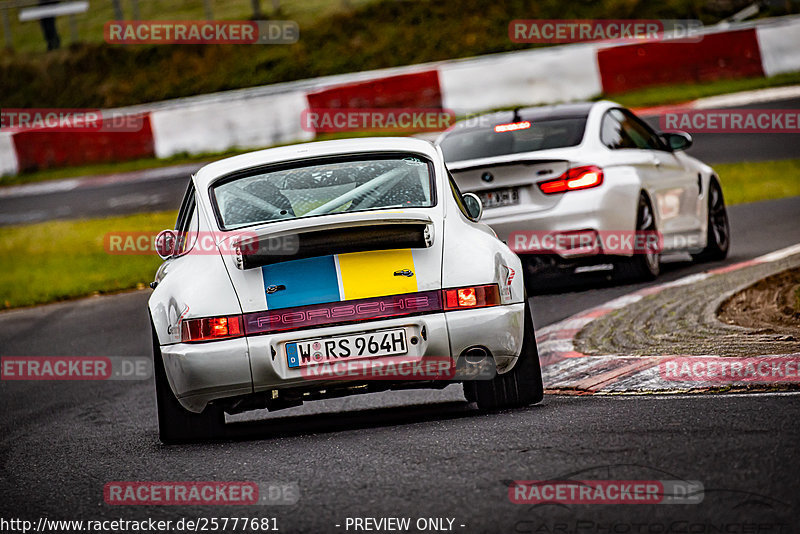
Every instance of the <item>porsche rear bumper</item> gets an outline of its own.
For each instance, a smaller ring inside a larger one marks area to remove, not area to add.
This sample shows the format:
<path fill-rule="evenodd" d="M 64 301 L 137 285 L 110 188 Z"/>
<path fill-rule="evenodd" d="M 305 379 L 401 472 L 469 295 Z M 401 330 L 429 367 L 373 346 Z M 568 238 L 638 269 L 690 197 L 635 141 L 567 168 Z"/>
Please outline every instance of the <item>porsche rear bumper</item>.
<path fill-rule="evenodd" d="M 308 375 L 299 369 L 289 367 L 286 352 L 286 343 L 294 341 L 400 328 L 404 330 L 408 341 L 415 337 L 416 343 L 408 345 L 408 354 L 402 358 L 411 360 L 433 357 L 456 357 L 472 347 L 484 347 L 494 358 L 497 372 L 503 373 L 512 367 L 522 347 L 525 304 L 521 302 L 478 309 L 451 311 L 262 335 L 204 343 L 180 343 L 161 347 L 164 364 L 171 388 L 182 405 L 190 411 L 199 412 L 210 402 L 228 398 L 298 388 L 325 388 L 331 382 L 314 378 L 312 383 Z M 334 385 L 341 386 L 343 380 L 337 379 Z"/>

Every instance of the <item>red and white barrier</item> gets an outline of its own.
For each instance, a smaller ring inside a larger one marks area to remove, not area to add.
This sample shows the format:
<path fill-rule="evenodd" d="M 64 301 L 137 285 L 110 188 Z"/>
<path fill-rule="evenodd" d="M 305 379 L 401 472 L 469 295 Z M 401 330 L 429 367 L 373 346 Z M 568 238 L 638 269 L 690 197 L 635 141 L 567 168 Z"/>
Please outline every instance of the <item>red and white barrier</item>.
<path fill-rule="evenodd" d="M 13 176 L 17 174 L 19 170 L 18 161 L 13 139 L 13 134 L 10 132 L 0 132 L 0 176 L 9 175 Z"/>
<path fill-rule="evenodd" d="M 18 170 L 22 172 L 49 168 L 71 166 L 92 163 L 121 161 L 153 157 L 154 153 L 153 139 L 149 115 L 144 114 L 137 123 L 136 128 L 131 130 L 115 129 L 107 117 L 103 122 L 105 127 L 97 130 L 73 131 L 54 128 L 25 129 L 13 133 L 13 142 L 16 154 Z"/>
<path fill-rule="evenodd" d="M 462 114 L 503 107 L 588 99 L 604 92 L 609 94 L 656 85 L 697 82 L 722 78 L 765 76 L 800 70 L 800 17 L 784 17 L 727 27 L 710 27 L 699 42 L 662 41 L 639 44 L 581 43 L 375 71 L 354 73 L 150 104 L 116 112 L 134 112 L 145 117 L 146 127 L 139 133 L 0 132 L 0 174 L 11 174 L 36 168 L 114 161 L 152 156 L 163 158 L 182 153 L 197 154 L 218 152 L 238 148 L 246 149 L 312 139 L 314 134 L 302 128 L 301 115 L 306 108 L 446 108 Z"/>
<path fill-rule="evenodd" d="M 698 42 L 662 41 L 611 47 L 598 50 L 597 57 L 604 92 L 611 95 L 632 90 L 662 85 L 703 82 L 726 78 L 737 78 L 758 77 L 764 75 L 755 29 L 751 28 L 736 31 L 706 34 Z"/>
<path fill-rule="evenodd" d="M 312 139 L 314 134 L 301 129 L 300 115 L 307 105 L 305 92 L 294 91 L 267 96 L 215 101 L 193 105 L 155 110 L 150 113 L 152 124 L 154 149 L 157 157 L 164 158 L 183 153 L 196 154 L 220 152 L 236 148 L 241 149 L 255 148 Z"/>
<path fill-rule="evenodd" d="M 439 72 L 435 69 L 419 71 L 329 87 L 308 93 L 306 97 L 310 108 L 438 108 L 442 107 L 442 100 L 439 79 Z"/>
<path fill-rule="evenodd" d="M 487 56 L 465 60 L 456 60 L 443 63 L 439 67 L 444 107 L 453 110 L 458 114 L 474 113 L 496 108 L 535 103 L 547 103 L 591 98 L 601 92 L 600 79 L 596 59 L 597 44 L 574 44 Z"/>
<path fill-rule="evenodd" d="M 795 22 L 794 24 L 785 24 L 756 27 L 756 31 L 763 69 L 766 76 L 772 76 L 783 73 L 800 71 L 800 23 Z"/>

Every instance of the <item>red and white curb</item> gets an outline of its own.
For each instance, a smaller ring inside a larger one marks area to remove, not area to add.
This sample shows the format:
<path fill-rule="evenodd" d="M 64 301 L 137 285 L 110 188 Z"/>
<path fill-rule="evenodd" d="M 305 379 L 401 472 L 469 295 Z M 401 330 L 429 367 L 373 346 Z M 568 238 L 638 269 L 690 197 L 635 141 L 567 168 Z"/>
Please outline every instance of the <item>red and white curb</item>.
<path fill-rule="evenodd" d="M 692 284 L 716 275 L 734 271 L 755 265 L 774 262 L 800 253 L 800 243 L 750 260 L 687 276 L 674 281 L 645 288 L 584 311 L 540 330 L 537 335 L 537 343 L 545 387 L 550 390 L 562 390 L 575 393 L 595 394 L 600 393 L 629 393 L 678 392 L 690 389 L 719 388 L 723 386 L 735 386 L 753 384 L 749 380 L 709 381 L 696 380 L 689 382 L 681 382 L 665 379 L 662 364 L 667 360 L 681 359 L 684 355 L 670 355 L 641 357 L 617 354 L 599 355 L 587 355 L 576 351 L 574 340 L 578 333 L 590 323 L 610 313 L 670 288 Z M 800 359 L 800 353 L 794 354 L 768 355 L 746 359 L 770 362 L 780 359 Z M 694 360 L 705 358 L 719 360 L 717 355 L 703 356 L 690 356 Z M 731 362 L 737 358 L 728 358 Z"/>

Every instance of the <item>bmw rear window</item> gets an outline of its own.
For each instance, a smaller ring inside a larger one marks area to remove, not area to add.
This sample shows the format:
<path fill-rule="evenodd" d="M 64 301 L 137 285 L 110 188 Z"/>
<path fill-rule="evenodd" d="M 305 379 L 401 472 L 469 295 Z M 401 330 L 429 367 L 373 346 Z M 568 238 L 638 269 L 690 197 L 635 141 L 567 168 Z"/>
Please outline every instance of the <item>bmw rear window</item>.
<path fill-rule="evenodd" d="M 509 131 L 495 132 L 495 125 L 487 127 L 463 129 L 459 131 L 458 127 L 444 137 L 440 144 L 447 162 L 475 159 L 575 146 L 580 144 L 584 134 L 586 123 L 586 117 L 571 117 L 552 119 L 523 121 L 531 126 Z"/>
<path fill-rule="evenodd" d="M 431 207 L 435 204 L 433 181 L 433 165 L 428 159 L 416 154 L 392 154 L 305 161 L 279 165 L 248 171 L 227 177 L 212 185 L 211 194 L 220 226 L 225 229 L 233 229 L 268 222 L 336 213 L 354 212 L 390 208 Z"/>

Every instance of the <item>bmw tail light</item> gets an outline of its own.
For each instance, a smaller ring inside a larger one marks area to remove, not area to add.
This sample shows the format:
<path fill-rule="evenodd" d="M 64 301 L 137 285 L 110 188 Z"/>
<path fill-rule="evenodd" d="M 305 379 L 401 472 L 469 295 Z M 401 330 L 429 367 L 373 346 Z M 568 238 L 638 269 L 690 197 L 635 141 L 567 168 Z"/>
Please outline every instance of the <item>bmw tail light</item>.
<path fill-rule="evenodd" d="M 602 169 L 596 166 L 591 165 L 572 168 L 568 170 L 557 179 L 540 182 L 538 184 L 539 188 L 545 194 L 553 194 L 596 187 L 603 183 L 603 173 Z"/>
<path fill-rule="evenodd" d="M 181 342 L 187 342 L 208 341 L 226 339 L 244 336 L 241 317 L 236 316 L 228 316 L 194 319 L 190 319 L 181 321 Z"/>
<path fill-rule="evenodd" d="M 499 124 L 494 127 L 494 131 L 497 133 L 503 133 L 527 129 L 531 128 L 531 121 L 521 121 L 517 122 L 504 124 Z"/>
<path fill-rule="evenodd" d="M 489 284 L 491 285 L 472 286 L 453 289 L 447 289 L 443 290 L 444 310 L 466 309 L 471 309 L 499 305 L 500 301 L 499 290 L 497 284 Z"/>

